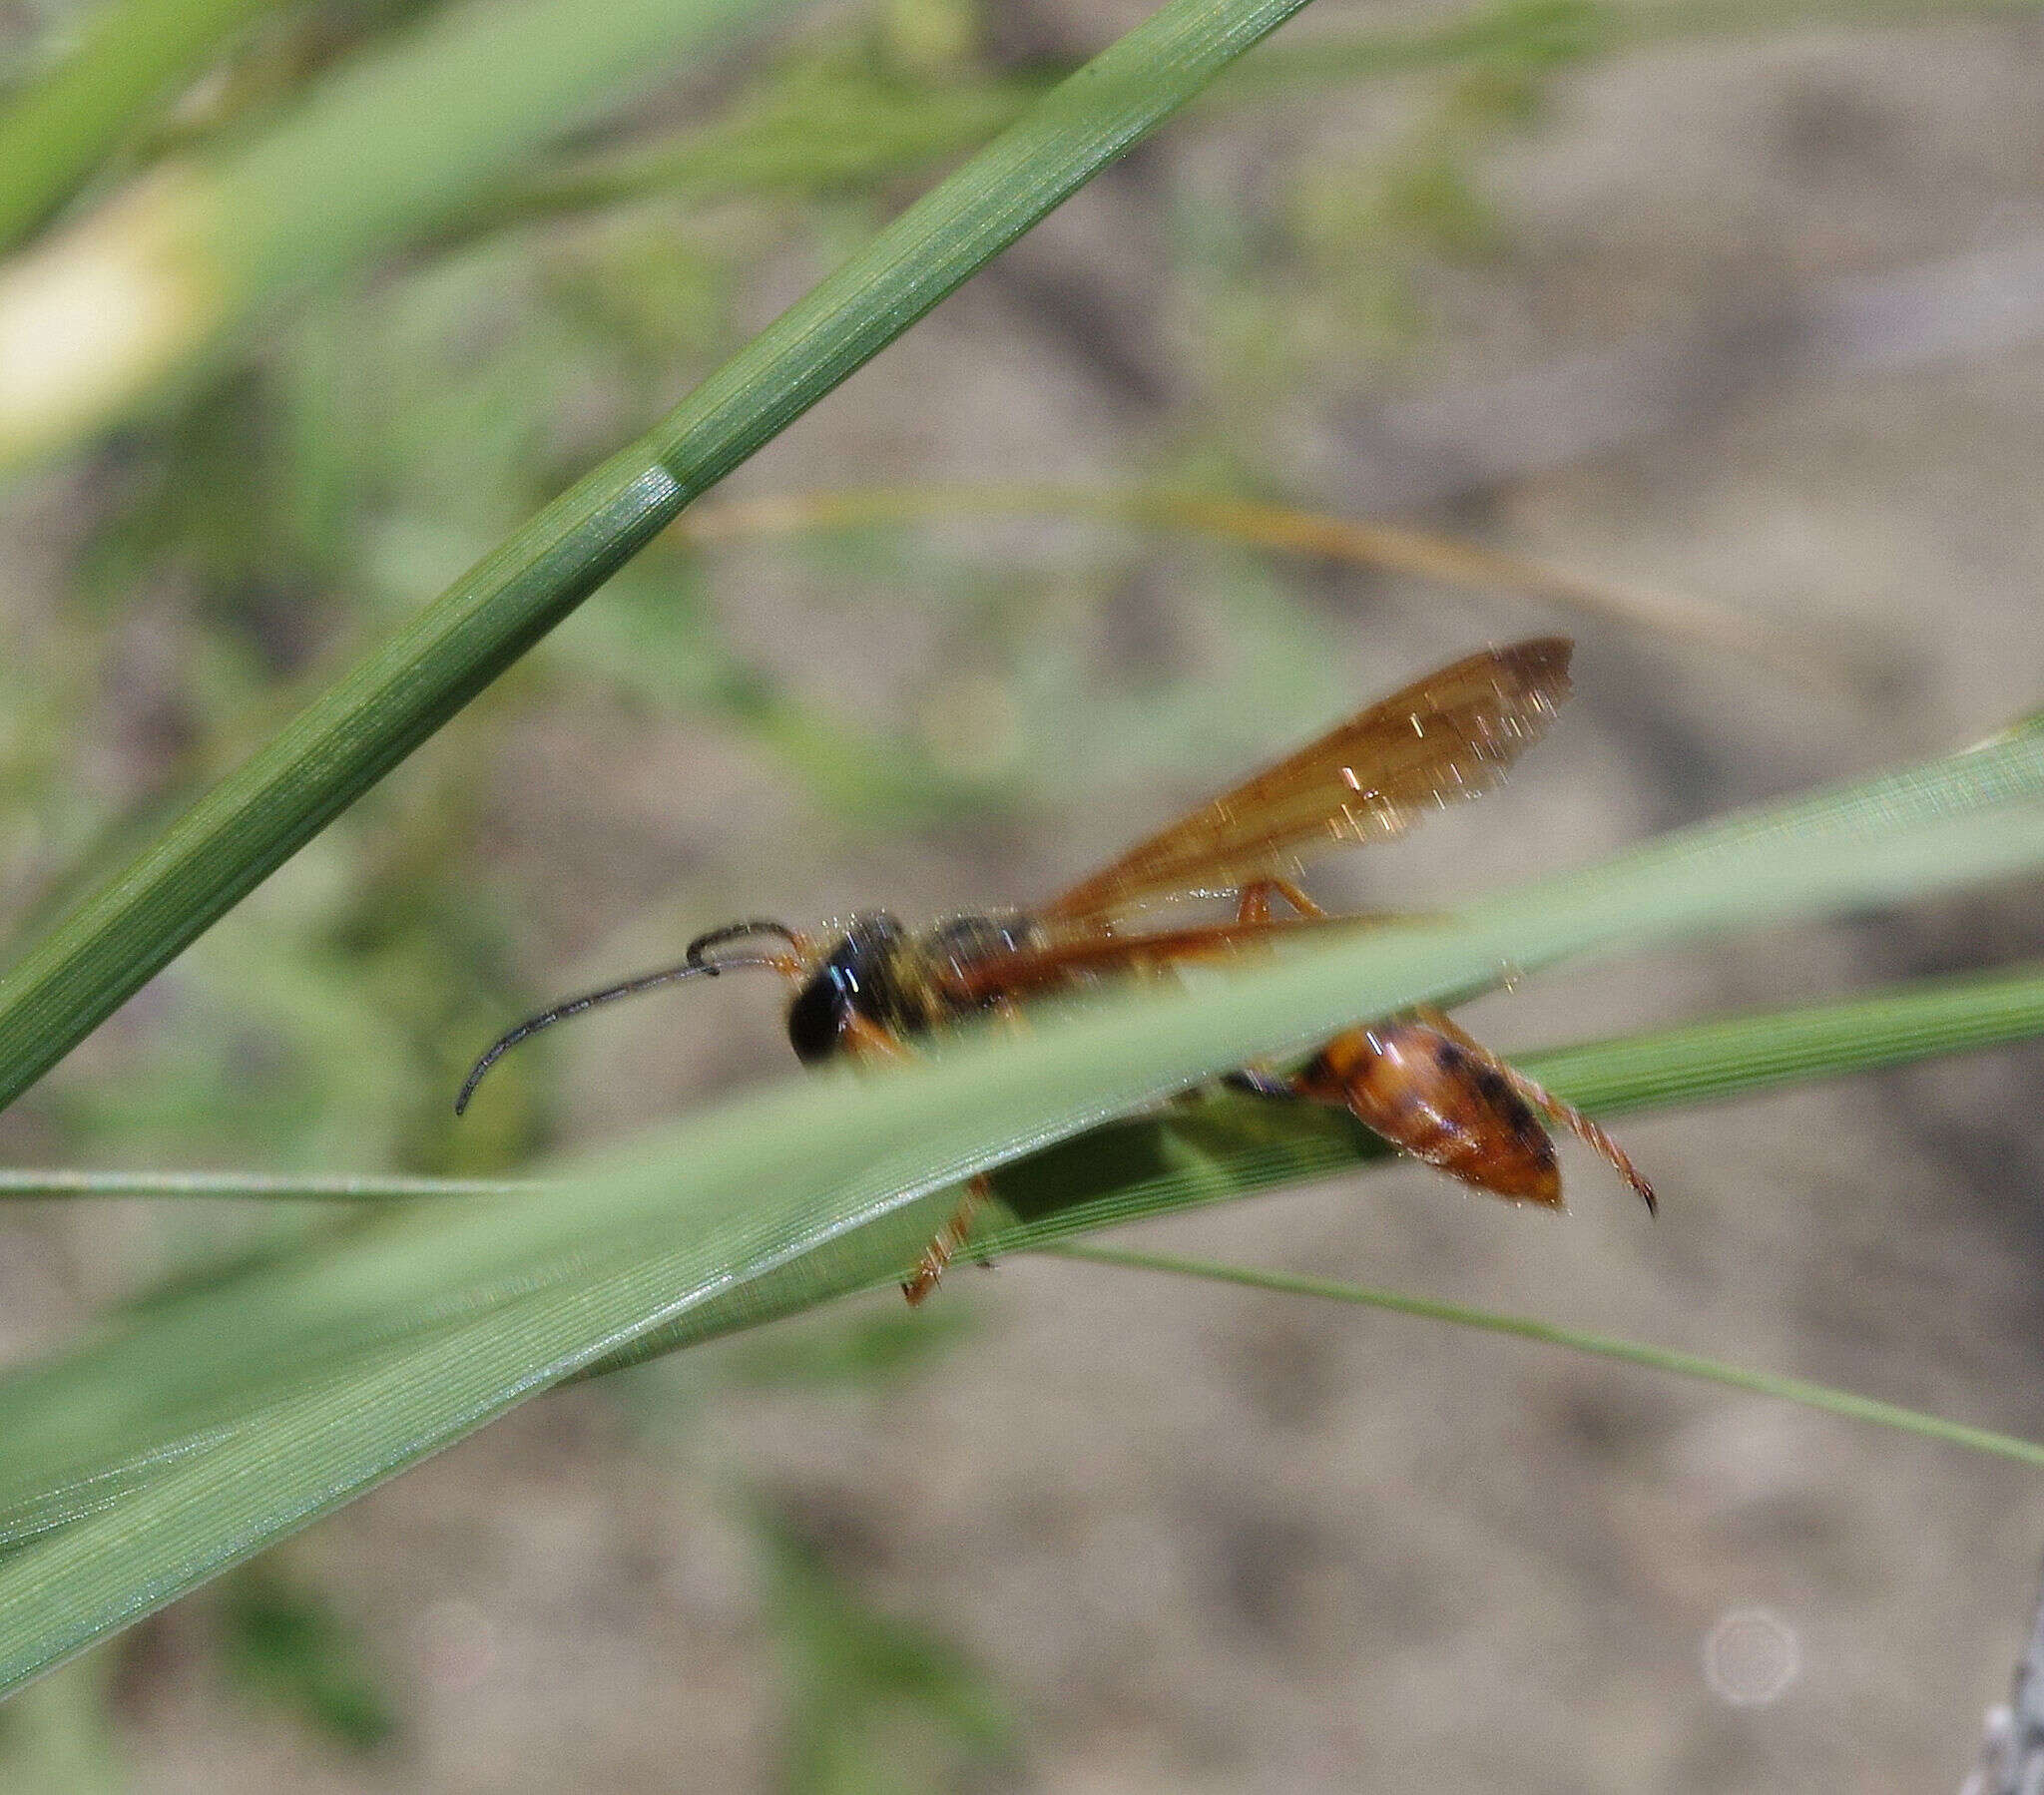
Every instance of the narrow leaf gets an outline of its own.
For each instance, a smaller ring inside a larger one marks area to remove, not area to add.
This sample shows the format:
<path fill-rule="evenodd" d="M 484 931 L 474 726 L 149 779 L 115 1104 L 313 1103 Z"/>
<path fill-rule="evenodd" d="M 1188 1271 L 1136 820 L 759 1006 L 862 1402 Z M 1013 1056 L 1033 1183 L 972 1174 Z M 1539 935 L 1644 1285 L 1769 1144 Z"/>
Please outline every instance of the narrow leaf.
<path fill-rule="evenodd" d="M 28 1675 L 559 1379 L 605 1365 L 649 1336 L 695 1340 L 868 1286 L 896 1272 L 950 1202 L 944 1186 L 1246 1060 L 1279 1054 L 1354 1022 L 1570 952 L 1819 912 L 2044 863 L 2044 736 L 2021 732 L 1976 751 L 1687 832 L 1605 866 L 1503 892 L 1441 926 L 1372 932 L 1174 995 L 1136 992 L 1046 1020 L 1026 1037 L 944 1041 L 927 1063 L 863 1080 L 821 1078 L 752 1097 L 598 1161 L 566 1188 L 523 1198 L 423 1205 L 203 1293 L 171 1300 L 97 1342 L 0 1384 L 0 1518 L 24 1547 L 0 1568 L 0 1680 Z"/>
<path fill-rule="evenodd" d="M 1961 1446 L 1965 1449 L 2044 1468 L 2044 1445 L 1920 1412 L 1805 1380 L 1746 1369 L 1699 1355 L 1438 1299 L 1330 1280 L 1140 1251 L 1089 1245 L 1063 1245 L 1044 1249 L 1059 1256 L 1118 1268 L 1154 1271 L 1221 1282 L 1281 1294 L 1315 1297 L 1448 1322 L 1471 1329 L 1519 1337 L 1784 1400 L 1847 1418 Z"/>

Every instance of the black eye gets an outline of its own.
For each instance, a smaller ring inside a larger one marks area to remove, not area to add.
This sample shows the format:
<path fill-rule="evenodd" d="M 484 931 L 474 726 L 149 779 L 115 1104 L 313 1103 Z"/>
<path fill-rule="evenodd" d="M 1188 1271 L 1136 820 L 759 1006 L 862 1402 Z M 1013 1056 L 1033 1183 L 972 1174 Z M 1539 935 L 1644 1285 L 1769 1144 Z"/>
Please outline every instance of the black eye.
<path fill-rule="evenodd" d="M 846 1003 L 833 967 L 825 966 L 807 983 L 788 1009 L 786 1025 L 791 1048 L 802 1063 L 813 1064 L 831 1058 L 837 1050 L 842 1018 Z"/>

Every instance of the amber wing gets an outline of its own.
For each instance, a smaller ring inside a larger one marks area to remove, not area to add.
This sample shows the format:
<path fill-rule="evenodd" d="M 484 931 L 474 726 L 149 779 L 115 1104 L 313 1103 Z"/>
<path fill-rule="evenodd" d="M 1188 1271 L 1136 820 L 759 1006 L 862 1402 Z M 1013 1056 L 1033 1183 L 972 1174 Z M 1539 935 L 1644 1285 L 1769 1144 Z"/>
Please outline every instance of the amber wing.
<path fill-rule="evenodd" d="M 1548 725 L 1569 688 L 1570 641 L 1544 637 L 1482 652 L 1445 667 L 1391 695 L 1138 846 L 1036 912 L 1045 923 L 1088 924 L 1175 897 L 1222 894 L 1261 877 L 1283 876 L 1308 857 L 1335 847 L 1394 836 L 1431 810 L 1487 789 Z"/>

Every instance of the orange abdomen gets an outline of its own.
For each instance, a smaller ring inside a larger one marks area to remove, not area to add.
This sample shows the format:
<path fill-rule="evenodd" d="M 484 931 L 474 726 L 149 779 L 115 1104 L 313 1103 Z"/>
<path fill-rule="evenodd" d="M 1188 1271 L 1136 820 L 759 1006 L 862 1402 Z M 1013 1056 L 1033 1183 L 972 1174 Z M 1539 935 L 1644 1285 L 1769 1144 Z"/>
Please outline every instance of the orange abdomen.
<path fill-rule="evenodd" d="M 1560 1178 L 1553 1144 L 1537 1117 L 1495 1066 L 1432 1028 L 1407 1022 L 1374 1026 L 1335 1037 L 1304 1072 L 1298 1085 L 1307 1096 L 1344 1105 L 1370 1128 L 1404 1150 L 1467 1183 L 1504 1198 L 1560 1205 Z"/>

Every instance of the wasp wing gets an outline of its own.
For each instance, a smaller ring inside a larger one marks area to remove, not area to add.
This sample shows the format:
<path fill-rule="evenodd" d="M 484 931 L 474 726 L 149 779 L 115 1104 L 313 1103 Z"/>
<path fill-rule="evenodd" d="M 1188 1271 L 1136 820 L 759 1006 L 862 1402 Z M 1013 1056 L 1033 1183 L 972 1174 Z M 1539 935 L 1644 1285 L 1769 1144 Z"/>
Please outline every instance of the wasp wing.
<path fill-rule="evenodd" d="M 1544 732 L 1569 688 L 1570 641 L 1544 637 L 1473 655 L 1422 677 L 1162 831 L 1035 912 L 1044 923 L 1086 926 L 1170 898 L 1225 894 L 1261 877 L 1284 876 L 1307 857 L 1341 845 L 1392 837 L 1431 810 L 1490 788 L 1522 750 Z"/>

